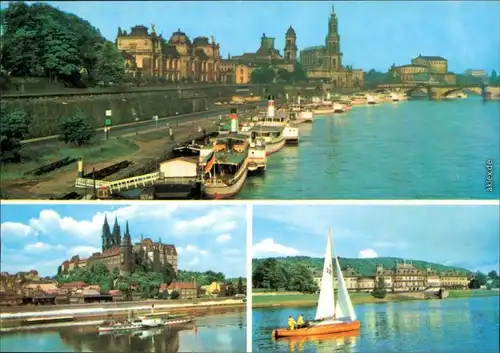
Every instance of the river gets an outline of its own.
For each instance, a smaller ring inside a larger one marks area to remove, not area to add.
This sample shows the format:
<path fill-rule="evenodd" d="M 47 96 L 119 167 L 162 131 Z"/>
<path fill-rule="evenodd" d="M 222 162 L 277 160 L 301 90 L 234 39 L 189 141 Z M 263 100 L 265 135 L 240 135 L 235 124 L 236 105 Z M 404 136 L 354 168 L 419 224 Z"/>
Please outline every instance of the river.
<path fill-rule="evenodd" d="M 215 315 L 198 317 L 195 325 L 184 328 L 153 329 L 128 334 L 100 335 L 95 325 L 78 326 L 69 324 L 65 327 L 49 328 L 33 330 L 24 329 L 0 334 L 0 346 L 2 352 L 105 352 L 109 353 L 118 352 L 145 352 L 166 353 L 189 352 L 241 352 L 246 350 L 246 310 Z"/>
<path fill-rule="evenodd" d="M 451 101 L 414 100 L 370 106 L 356 106 L 349 113 L 318 117 L 312 124 L 300 126 L 300 146 L 286 148 L 269 158 L 265 175 L 249 177 L 244 188 L 237 198 L 244 199 L 498 199 L 500 187 L 500 104 L 496 101 L 484 102 L 480 96 L 471 96 L 467 99 Z M 487 175 L 486 160 L 493 160 L 493 192 L 487 192 L 485 184 Z"/>
<path fill-rule="evenodd" d="M 253 352 L 301 352 L 310 353 L 314 352 L 371 353 L 460 353 L 479 352 L 492 353 L 499 352 L 499 302 L 497 296 L 439 300 L 397 302 L 384 304 L 372 304 L 356 305 L 355 310 L 361 325 L 358 335 L 342 335 L 322 337 L 318 340 L 294 339 L 296 340 L 281 339 L 273 341 L 271 337 L 272 328 L 286 327 L 287 317 L 292 314 L 295 318 L 303 312 L 306 319 L 314 316 L 316 308 L 254 309 L 252 317 L 253 335 Z"/>

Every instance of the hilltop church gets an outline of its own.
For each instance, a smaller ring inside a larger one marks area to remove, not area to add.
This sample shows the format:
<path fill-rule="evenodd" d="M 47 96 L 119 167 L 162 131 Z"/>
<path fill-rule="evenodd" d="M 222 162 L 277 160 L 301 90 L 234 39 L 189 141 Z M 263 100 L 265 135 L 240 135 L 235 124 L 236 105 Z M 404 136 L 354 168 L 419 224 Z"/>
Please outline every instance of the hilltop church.
<path fill-rule="evenodd" d="M 102 242 L 102 252 L 93 253 L 88 259 L 80 259 L 78 255 L 73 256 L 69 261 L 64 261 L 61 267 L 61 271 L 68 272 L 77 267 L 84 267 L 100 261 L 104 263 L 111 272 L 117 267 L 122 275 L 127 275 L 133 272 L 136 258 L 140 257 L 144 263 L 147 263 L 153 271 L 159 272 L 163 266 L 169 262 L 177 274 L 178 268 L 178 257 L 176 247 L 171 244 L 163 244 L 160 237 L 159 242 L 154 242 L 149 238 L 144 239 L 142 235 L 139 243 L 132 244 L 128 221 L 126 223 L 126 228 L 122 237 L 121 233 L 121 229 L 116 217 L 112 231 L 109 224 L 106 216 L 105 216 L 101 234 Z"/>
<path fill-rule="evenodd" d="M 338 32 L 338 19 L 332 5 L 332 11 L 328 23 L 328 32 L 325 41 L 325 46 L 318 46 L 306 48 L 300 52 L 300 62 L 307 74 L 310 81 L 321 81 L 326 83 L 330 83 L 336 88 L 358 88 L 362 86 L 364 75 L 363 70 L 359 69 L 354 69 L 350 66 L 343 66 L 342 59 L 343 54 L 340 47 L 340 36 Z"/>

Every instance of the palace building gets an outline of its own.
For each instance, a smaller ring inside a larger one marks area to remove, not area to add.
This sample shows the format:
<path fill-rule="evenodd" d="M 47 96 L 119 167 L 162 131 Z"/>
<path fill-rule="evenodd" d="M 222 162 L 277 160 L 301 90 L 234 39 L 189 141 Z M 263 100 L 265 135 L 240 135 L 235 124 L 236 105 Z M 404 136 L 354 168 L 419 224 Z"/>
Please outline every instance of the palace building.
<path fill-rule="evenodd" d="M 403 83 L 415 83 L 444 84 L 456 85 L 456 75 L 452 73 L 448 72 L 448 63 L 447 59 L 437 56 L 423 56 L 420 54 L 419 56 L 411 60 L 411 64 L 399 66 L 393 65 L 390 70 L 393 78 L 397 78 Z"/>
<path fill-rule="evenodd" d="M 103 262 L 107 267 L 109 271 L 113 271 L 117 267 L 122 275 L 127 275 L 133 272 L 137 260 L 140 259 L 142 263 L 147 265 L 152 271 L 159 272 L 168 262 L 177 273 L 178 269 L 178 255 L 175 246 L 170 244 L 163 244 L 160 237 L 159 242 L 154 242 L 149 238 L 144 239 L 142 236 L 140 242 L 133 244 L 131 238 L 128 221 L 126 223 L 126 228 L 122 237 L 120 227 L 116 218 L 114 224 L 112 232 L 106 217 L 105 217 L 101 232 L 102 242 L 102 252 L 93 253 L 88 259 L 82 259 L 77 255 L 73 256 L 69 261 L 64 261 L 59 269 L 63 272 L 69 272 L 78 267 L 83 267 L 91 265 L 98 262 Z"/>
<path fill-rule="evenodd" d="M 356 88 L 362 86 L 364 74 L 362 70 L 353 69 L 348 66 L 343 66 L 341 47 L 340 46 L 340 36 L 338 32 L 338 19 L 332 5 L 332 11 L 328 23 L 328 32 L 325 41 L 325 45 L 306 48 L 300 52 L 300 63 L 306 72 L 309 79 L 333 84 L 335 88 Z"/>
<path fill-rule="evenodd" d="M 171 35 L 168 41 L 156 32 L 155 26 L 151 25 L 151 34 L 146 26 L 139 25 L 131 28 L 130 34 L 119 28 L 116 42 L 117 48 L 123 53 L 127 73 L 134 73 L 138 71 L 145 76 L 162 78 L 174 82 L 220 82 L 219 71 L 220 61 L 219 46 L 212 35 L 211 39 L 201 36 L 195 38 L 191 41 L 187 35 L 179 29 Z"/>

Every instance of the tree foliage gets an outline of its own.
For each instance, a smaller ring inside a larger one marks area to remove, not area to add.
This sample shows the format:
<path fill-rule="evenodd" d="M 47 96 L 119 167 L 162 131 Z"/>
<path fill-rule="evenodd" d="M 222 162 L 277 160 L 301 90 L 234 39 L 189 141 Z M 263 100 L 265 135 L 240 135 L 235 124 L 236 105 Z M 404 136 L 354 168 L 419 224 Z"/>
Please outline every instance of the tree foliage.
<path fill-rule="evenodd" d="M 273 68 L 272 68 L 268 66 L 261 66 L 254 69 L 251 74 L 251 82 L 257 84 L 268 84 L 273 82 L 275 78 L 276 74 Z"/>
<path fill-rule="evenodd" d="M 387 292 L 385 288 L 385 285 L 384 278 L 379 276 L 377 284 L 371 294 L 374 298 L 382 299 L 386 297 Z"/>
<path fill-rule="evenodd" d="M 83 87 L 83 77 L 91 82 L 96 81 L 105 81 L 111 77 L 114 81 L 118 80 L 123 76 L 124 70 L 123 60 L 117 48 L 111 43 L 105 40 L 98 30 L 86 21 L 74 15 L 62 11 L 45 3 L 37 3 L 29 4 L 22 2 L 11 2 L 7 8 L 2 11 L 2 39 L 1 62 L 2 68 L 11 76 L 32 76 L 45 77 L 51 80 L 63 81 L 77 87 Z M 109 59 L 108 63 L 104 63 L 105 59 Z"/>
<path fill-rule="evenodd" d="M 478 289 L 485 285 L 487 285 L 486 284 L 488 280 L 487 276 L 483 273 L 479 271 L 475 273 L 473 277 L 470 281 L 468 287 L 471 289 Z"/>
<path fill-rule="evenodd" d="M 174 300 L 179 298 L 180 296 L 179 292 L 175 290 L 170 293 L 170 298 Z"/>
<path fill-rule="evenodd" d="M 499 86 L 500 84 L 500 77 L 497 73 L 496 70 L 492 70 L 492 71 L 489 78 L 489 85 L 495 86 Z"/>
<path fill-rule="evenodd" d="M 278 291 L 281 288 L 292 291 L 309 292 L 314 292 L 318 289 L 316 284 L 314 281 L 311 270 L 307 267 L 300 263 L 294 263 L 293 265 L 287 266 L 273 258 L 269 258 L 254 266 L 252 277 L 252 284 L 254 288 L 261 288 Z"/>
<path fill-rule="evenodd" d="M 68 144 L 75 144 L 80 147 L 82 144 L 91 140 L 95 135 L 95 131 L 92 126 L 87 119 L 82 113 L 79 112 L 73 115 L 62 119 L 59 126 L 60 130 L 60 139 Z"/>
<path fill-rule="evenodd" d="M 238 279 L 237 290 L 237 294 L 243 294 L 245 293 L 245 289 L 243 285 L 243 282 L 242 277 L 239 277 Z"/>
<path fill-rule="evenodd" d="M 8 111 L 3 103 L 0 107 L 0 145 L 1 159 L 2 161 L 11 160 L 18 162 L 20 158 L 21 141 L 26 133 L 28 132 L 28 126 L 29 122 L 26 113 L 20 110 Z"/>

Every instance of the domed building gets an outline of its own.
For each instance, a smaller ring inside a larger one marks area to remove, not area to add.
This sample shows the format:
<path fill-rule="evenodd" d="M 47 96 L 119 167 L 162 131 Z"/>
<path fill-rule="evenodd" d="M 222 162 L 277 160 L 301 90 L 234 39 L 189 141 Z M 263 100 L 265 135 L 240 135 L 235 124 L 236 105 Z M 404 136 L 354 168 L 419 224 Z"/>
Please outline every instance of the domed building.
<path fill-rule="evenodd" d="M 151 25 L 151 34 L 146 26 L 139 25 L 131 28 L 130 33 L 123 31 L 119 27 L 116 43 L 119 50 L 123 52 L 126 63 L 126 68 L 129 73 L 133 68 L 144 76 L 150 76 L 163 77 L 172 82 L 220 82 L 219 70 L 220 66 L 220 47 L 212 36 L 211 40 L 206 37 L 195 37 L 192 42 L 187 35 L 179 29 L 171 35 L 168 41 L 156 33 L 155 26 Z"/>

